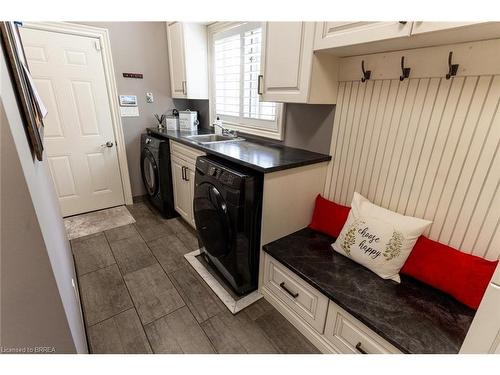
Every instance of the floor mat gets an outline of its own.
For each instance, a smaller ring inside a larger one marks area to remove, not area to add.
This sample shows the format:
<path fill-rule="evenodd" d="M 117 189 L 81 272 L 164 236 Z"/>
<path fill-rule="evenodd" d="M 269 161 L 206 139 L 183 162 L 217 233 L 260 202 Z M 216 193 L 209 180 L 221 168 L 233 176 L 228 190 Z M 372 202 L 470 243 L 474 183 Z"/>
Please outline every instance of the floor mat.
<path fill-rule="evenodd" d="M 135 223 L 135 220 L 125 206 L 119 206 L 108 209 L 88 213 L 65 218 L 64 222 L 67 234 L 70 240 L 92 234 L 100 232 L 128 224 Z"/>

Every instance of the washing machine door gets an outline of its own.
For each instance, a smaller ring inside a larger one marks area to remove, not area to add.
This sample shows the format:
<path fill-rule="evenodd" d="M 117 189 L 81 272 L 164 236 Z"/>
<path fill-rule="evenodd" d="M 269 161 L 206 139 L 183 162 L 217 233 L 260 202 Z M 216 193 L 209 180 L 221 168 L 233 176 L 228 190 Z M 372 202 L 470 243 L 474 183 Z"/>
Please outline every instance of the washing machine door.
<path fill-rule="evenodd" d="M 197 231 L 203 245 L 208 253 L 214 257 L 221 258 L 230 253 L 233 246 L 233 232 L 227 204 L 216 186 L 205 181 L 196 187 L 195 196 L 193 203 L 194 215 Z"/>
<path fill-rule="evenodd" d="M 148 194 L 153 197 L 157 195 L 159 188 L 159 171 L 158 166 L 151 151 L 147 148 L 143 148 L 141 155 L 141 171 L 143 182 Z"/>

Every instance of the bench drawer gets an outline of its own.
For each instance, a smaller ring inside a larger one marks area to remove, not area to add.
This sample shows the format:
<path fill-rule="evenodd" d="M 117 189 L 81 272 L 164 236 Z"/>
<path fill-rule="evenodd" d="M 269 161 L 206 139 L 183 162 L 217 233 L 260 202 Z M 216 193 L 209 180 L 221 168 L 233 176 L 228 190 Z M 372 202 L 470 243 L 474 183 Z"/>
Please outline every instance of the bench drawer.
<path fill-rule="evenodd" d="M 374 354 L 380 354 L 399 353 L 401 352 L 374 332 L 351 316 L 330 300 L 324 336 L 328 340 L 343 353 Z"/>
<path fill-rule="evenodd" d="M 263 287 L 278 298 L 318 332 L 323 334 L 328 306 L 328 298 L 304 281 L 290 271 L 284 266 L 266 253 L 265 252 L 264 269 L 264 276 Z"/>

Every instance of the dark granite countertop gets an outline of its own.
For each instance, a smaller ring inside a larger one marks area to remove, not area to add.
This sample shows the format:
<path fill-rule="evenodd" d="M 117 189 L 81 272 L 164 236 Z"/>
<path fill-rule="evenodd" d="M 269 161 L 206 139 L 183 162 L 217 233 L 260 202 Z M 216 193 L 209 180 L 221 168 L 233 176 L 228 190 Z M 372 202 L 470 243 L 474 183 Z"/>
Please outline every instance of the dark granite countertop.
<path fill-rule="evenodd" d="M 347 311 L 400 350 L 407 353 L 458 353 L 474 316 L 475 312 L 444 293 L 410 278 L 403 276 L 400 284 L 390 280 L 385 280 L 344 256 L 335 252 L 330 246 L 334 238 L 306 228 L 263 246 L 265 251 Z"/>
<path fill-rule="evenodd" d="M 204 131 L 192 132 L 186 132 L 166 130 L 160 130 L 157 128 L 147 128 L 148 132 L 156 136 L 171 139 L 219 157 L 245 166 L 263 173 L 268 173 L 331 160 L 331 156 L 291 147 L 288 147 L 280 144 L 264 141 L 249 140 L 234 142 L 224 142 L 203 145 L 184 137 L 191 135 L 200 134 L 211 134 L 211 132 Z M 245 134 L 241 136 L 245 139 Z"/>

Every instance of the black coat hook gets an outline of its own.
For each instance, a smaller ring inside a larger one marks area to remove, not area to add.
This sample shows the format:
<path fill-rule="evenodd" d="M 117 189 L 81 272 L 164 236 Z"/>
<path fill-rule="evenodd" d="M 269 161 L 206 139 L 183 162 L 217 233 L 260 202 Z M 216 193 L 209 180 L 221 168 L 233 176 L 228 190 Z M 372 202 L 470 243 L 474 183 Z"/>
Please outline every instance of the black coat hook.
<path fill-rule="evenodd" d="M 369 70 L 365 71 L 364 62 L 364 60 L 363 59 L 361 64 L 363 76 L 361 79 L 361 82 L 364 82 L 370 79 L 371 75 L 371 71 Z"/>
<path fill-rule="evenodd" d="M 446 78 L 447 80 L 454 76 L 456 76 L 458 70 L 459 64 L 452 64 L 452 59 L 453 53 L 451 50 L 449 53 L 448 61 L 448 65 L 449 71 L 447 75 L 446 73 Z"/>
<path fill-rule="evenodd" d="M 404 65 L 404 61 L 405 59 L 403 55 L 401 58 L 401 68 L 402 74 L 400 77 L 400 81 L 402 81 L 406 78 L 409 78 L 410 73 L 411 69 L 412 68 L 406 67 L 405 69 Z"/>

